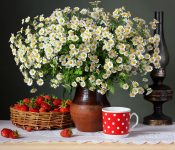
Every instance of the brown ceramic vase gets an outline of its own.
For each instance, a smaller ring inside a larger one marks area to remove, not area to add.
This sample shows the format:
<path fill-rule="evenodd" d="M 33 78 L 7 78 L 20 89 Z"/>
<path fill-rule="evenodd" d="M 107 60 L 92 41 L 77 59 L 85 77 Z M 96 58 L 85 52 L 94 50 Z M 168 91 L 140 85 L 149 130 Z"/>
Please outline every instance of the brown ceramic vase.
<path fill-rule="evenodd" d="M 71 116 L 77 129 L 80 131 L 85 132 L 94 132 L 101 131 L 102 129 L 102 108 L 110 106 L 110 104 L 107 99 L 106 95 L 102 95 L 96 92 L 91 91 L 85 88 L 83 88 L 79 86 L 76 90 L 74 100 L 73 98 L 73 102 L 71 105 L 70 110 Z"/>

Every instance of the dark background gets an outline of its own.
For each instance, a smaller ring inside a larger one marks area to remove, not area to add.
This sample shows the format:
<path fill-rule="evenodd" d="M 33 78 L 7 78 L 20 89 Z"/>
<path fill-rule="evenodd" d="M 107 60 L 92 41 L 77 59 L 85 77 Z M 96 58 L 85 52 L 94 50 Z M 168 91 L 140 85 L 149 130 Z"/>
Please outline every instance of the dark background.
<path fill-rule="evenodd" d="M 22 18 L 29 16 L 33 17 L 37 15 L 43 14 L 46 16 L 50 15 L 54 9 L 59 8 L 63 8 L 66 6 L 78 6 L 81 8 L 88 7 L 88 0 L 1 0 L 0 3 L 0 120 L 5 119 L 9 119 L 9 106 L 14 103 L 18 100 L 27 97 L 34 96 L 30 94 L 30 88 L 23 82 L 23 78 L 16 65 L 12 56 L 9 42 L 10 34 L 15 33 L 21 28 L 21 22 Z M 125 6 L 127 10 L 131 11 L 131 13 L 134 17 L 137 16 L 149 21 L 153 18 L 155 10 L 163 10 L 165 13 L 165 36 L 168 47 L 169 48 L 170 60 L 169 64 L 167 68 L 167 77 L 164 82 L 174 90 L 175 90 L 175 59 L 174 61 L 175 55 L 175 0 L 102 0 L 101 6 L 105 8 L 106 10 L 111 11 L 118 7 Z M 152 109 L 152 105 L 148 102 L 144 100 L 142 96 L 138 96 L 135 98 L 129 98 L 128 93 L 121 91 L 117 87 L 115 94 L 109 96 L 109 100 L 113 106 L 122 106 L 129 107 L 140 115 L 141 122 L 144 115 L 151 113 Z M 173 97 L 173 100 L 165 104 L 164 107 L 165 113 L 172 117 L 175 122 L 175 102 Z M 62 96 L 62 87 L 55 90 L 50 88 L 49 86 L 45 86 L 39 90 L 36 94 L 45 93 L 54 94 L 58 96 Z"/>

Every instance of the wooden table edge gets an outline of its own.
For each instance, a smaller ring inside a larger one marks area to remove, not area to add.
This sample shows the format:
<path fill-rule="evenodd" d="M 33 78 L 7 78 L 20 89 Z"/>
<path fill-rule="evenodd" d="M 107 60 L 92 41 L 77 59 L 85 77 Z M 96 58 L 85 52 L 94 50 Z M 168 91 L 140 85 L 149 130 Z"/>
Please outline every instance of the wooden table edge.
<path fill-rule="evenodd" d="M 110 143 L 106 142 L 102 143 L 93 143 L 89 142 L 85 143 L 67 142 L 30 142 L 25 143 L 21 142 L 17 143 L 9 142 L 5 142 L 7 143 L 0 143 L 0 150 L 40 150 L 78 150 L 76 149 L 83 150 L 175 150 L 175 143 L 171 144 L 166 144 L 162 143 L 156 144 L 139 144 L 141 145 L 130 143 L 126 144 L 116 143 Z"/>

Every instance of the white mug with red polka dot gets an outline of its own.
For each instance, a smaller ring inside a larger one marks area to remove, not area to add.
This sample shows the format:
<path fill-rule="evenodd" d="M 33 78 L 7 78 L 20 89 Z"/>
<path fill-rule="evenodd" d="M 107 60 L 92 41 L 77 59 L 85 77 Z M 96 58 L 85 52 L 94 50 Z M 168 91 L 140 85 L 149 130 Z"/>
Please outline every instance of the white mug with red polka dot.
<path fill-rule="evenodd" d="M 120 138 L 128 136 L 130 129 L 132 129 L 138 125 L 139 119 L 138 115 L 135 113 L 131 113 L 130 114 L 131 110 L 130 108 L 122 107 L 106 107 L 102 109 L 102 113 L 103 127 L 103 132 L 105 136 L 113 138 Z M 133 117 L 131 116 L 135 116 L 136 117 L 136 121 L 135 124 L 130 127 L 130 119 Z"/>

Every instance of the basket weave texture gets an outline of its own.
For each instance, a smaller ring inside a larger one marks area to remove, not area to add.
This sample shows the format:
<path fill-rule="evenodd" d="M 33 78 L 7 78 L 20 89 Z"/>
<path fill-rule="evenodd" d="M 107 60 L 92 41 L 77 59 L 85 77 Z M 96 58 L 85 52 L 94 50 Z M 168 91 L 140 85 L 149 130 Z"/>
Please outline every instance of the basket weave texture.
<path fill-rule="evenodd" d="M 69 112 L 64 113 L 58 112 L 43 112 L 39 113 L 35 112 L 26 112 L 18 110 L 12 107 L 10 107 L 10 115 L 12 123 L 17 126 L 24 129 L 29 126 L 32 127 L 33 130 L 56 129 L 62 129 L 66 128 L 73 127 L 73 122 L 72 120 Z"/>

